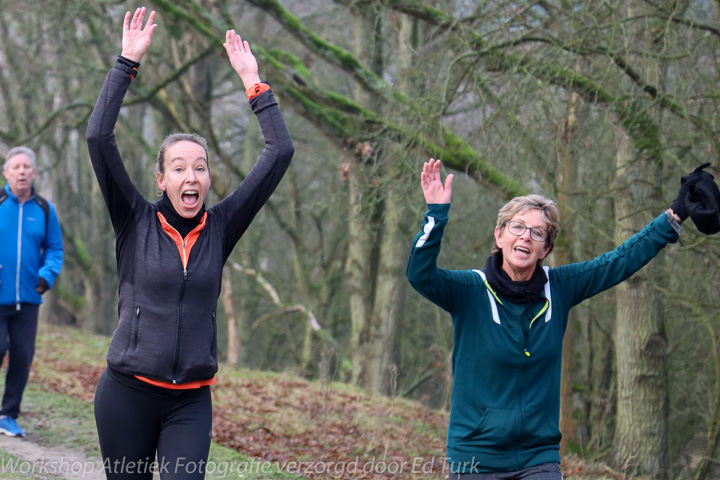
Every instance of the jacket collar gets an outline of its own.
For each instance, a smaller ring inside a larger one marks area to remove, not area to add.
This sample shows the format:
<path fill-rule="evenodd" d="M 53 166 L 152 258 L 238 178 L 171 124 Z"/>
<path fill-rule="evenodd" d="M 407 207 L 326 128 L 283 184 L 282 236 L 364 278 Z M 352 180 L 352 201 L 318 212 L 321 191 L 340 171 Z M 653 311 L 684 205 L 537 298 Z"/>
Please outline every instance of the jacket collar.
<path fill-rule="evenodd" d="M 8 198 L 12 199 L 19 204 L 19 200 L 18 196 L 13 193 L 10 188 L 9 184 L 6 184 L 4 188 L 5 191 L 8 196 Z M 32 200 L 36 195 L 36 190 L 33 184 L 31 187 L 31 193 L 29 197 L 26 201 L 26 202 Z"/>

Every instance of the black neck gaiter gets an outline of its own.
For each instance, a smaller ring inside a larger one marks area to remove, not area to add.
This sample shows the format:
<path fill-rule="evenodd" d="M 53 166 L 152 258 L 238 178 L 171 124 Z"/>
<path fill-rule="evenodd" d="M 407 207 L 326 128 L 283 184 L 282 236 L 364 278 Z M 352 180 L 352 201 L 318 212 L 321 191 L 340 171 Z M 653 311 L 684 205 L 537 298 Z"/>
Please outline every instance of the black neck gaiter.
<path fill-rule="evenodd" d="M 487 258 L 485 266 L 483 270 L 491 287 L 502 297 L 514 303 L 526 304 L 533 303 L 543 298 L 543 294 L 544 286 L 547 281 L 547 275 L 542 267 L 537 266 L 531 278 L 526 281 L 513 281 L 509 276 L 502 268 L 503 257 L 501 251 Z"/>
<path fill-rule="evenodd" d="M 205 208 L 204 205 L 195 217 L 191 218 L 186 218 L 179 215 L 173 206 L 166 192 L 163 192 L 163 196 L 158 203 L 159 210 L 163 215 L 171 226 L 177 230 L 183 238 L 193 230 L 200 222 L 205 212 Z"/>

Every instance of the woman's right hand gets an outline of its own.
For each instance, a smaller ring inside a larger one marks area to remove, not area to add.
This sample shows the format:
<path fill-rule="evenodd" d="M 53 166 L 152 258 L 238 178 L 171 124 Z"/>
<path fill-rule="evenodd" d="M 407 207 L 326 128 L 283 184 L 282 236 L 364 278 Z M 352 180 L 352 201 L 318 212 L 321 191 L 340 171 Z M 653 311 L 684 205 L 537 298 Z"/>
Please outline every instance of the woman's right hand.
<path fill-rule="evenodd" d="M 122 45 L 122 56 L 138 63 L 150 46 L 153 34 L 157 26 L 154 22 L 156 12 L 152 10 L 143 29 L 143 24 L 145 17 L 146 7 L 137 8 L 131 19 L 131 14 L 129 11 L 125 14 L 123 26 Z"/>
<path fill-rule="evenodd" d="M 440 173 L 441 161 L 431 158 L 429 161 L 424 163 L 423 170 L 421 174 L 421 185 L 425 198 L 426 204 L 444 204 L 451 203 L 452 191 L 453 173 L 447 176 L 444 187 L 443 185 Z"/>

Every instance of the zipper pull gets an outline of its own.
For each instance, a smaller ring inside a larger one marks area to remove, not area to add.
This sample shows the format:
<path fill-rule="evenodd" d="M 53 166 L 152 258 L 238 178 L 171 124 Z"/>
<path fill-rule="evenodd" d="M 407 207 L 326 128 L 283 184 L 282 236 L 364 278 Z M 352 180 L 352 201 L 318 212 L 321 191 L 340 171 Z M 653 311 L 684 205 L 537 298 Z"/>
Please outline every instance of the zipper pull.
<path fill-rule="evenodd" d="M 530 357 L 531 356 L 530 351 L 529 353 L 527 349 L 524 349 L 524 352 L 527 357 Z"/>

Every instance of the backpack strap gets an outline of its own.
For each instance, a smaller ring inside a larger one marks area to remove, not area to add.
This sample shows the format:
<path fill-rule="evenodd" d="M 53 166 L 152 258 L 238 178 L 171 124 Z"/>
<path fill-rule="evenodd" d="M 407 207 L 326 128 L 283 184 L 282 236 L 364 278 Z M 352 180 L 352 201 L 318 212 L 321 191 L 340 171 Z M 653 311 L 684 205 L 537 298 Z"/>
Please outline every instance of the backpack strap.
<path fill-rule="evenodd" d="M 40 195 L 36 193 L 35 198 L 36 203 L 40 206 L 44 213 L 45 217 L 45 235 L 47 239 L 48 224 L 49 224 L 50 209 L 48 201 Z"/>
<path fill-rule="evenodd" d="M 43 197 L 36 193 L 34 198 L 37 204 L 39 205 L 43 212 L 45 217 L 45 238 L 47 238 L 48 226 L 49 225 L 50 209 L 48 201 Z M 0 205 L 9 197 L 8 194 L 3 187 L 0 191 Z"/>

